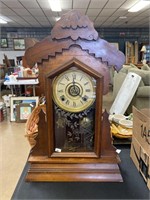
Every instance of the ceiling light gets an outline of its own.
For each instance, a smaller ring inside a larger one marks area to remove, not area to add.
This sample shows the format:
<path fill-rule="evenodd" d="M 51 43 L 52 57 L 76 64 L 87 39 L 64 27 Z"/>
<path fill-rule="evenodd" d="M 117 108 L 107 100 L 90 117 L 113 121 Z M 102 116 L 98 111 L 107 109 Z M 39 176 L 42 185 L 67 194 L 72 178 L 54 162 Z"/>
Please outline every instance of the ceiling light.
<path fill-rule="evenodd" d="M 120 16 L 119 19 L 126 19 L 128 17 L 124 16 Z"/>
<path fill-rule="evenodd" d="M 61 10 L 60 1 L 58 0 L 49 0 L 49 3 L 52 11 L 60 12 Z"/>
<path fill-rule="evenodd" d="M 0 24 L 7 24 L 7 21 L 4 20 L 0 18 Z"/>
<path fill-rule="evenodd" d="M 137 12 L 150 4 L 150 1 L 144 0 L 142 0 L 137 3 L 132 7 L 127 11 L 129 12 Z"/>

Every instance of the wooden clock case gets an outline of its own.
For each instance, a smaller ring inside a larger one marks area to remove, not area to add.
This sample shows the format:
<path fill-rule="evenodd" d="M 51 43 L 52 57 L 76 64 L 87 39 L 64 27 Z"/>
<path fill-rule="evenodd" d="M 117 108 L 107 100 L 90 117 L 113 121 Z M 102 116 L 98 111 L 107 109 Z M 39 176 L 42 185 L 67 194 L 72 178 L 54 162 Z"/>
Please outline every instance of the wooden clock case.
<path fill-rule="evenodd" d="M 112 60 L 118 71 L 124 61 L 124 55 L 113 47 L 108 43 L 98 37 L 98 34 L 93 27 L 92 23 L 86 16 L 82 15 L 77 11 L 70 11 L 61 18 L 56 24 L 52 30 L 51 35 L 40 42 L 37 43 L 32 47 L 26 50 L 24 58 L 24 66 L 31 67 L 37 62 L 39 69 L 39 86 L 36 91 L 39 96 L 46 95 L 46 115 L 41 111 L 39 115 L 38 128 L 38 133 L 35 139 L 35 144 L 31 151 L 28 161 L 30 165 L 26 178 L 27 181 L 84 181 L 92 182 L 109 181 L 122 182 L 122 177 L 118 165 L 120 161 L 115 148 L 112 144 L 112 139 L 110 133 L 110 126 L 107 112 L 102 109 L 103 95 L 108 92 L 109 78 L 109 64 L 112 65 Z M 66 70 L 70 69 L 72 67 L 76 67 L 96 79 L 96 105 L 94 129 L 94 147 L 92 152 L 55 152 L 55 139 L 54 126 L 55 122 L 53 105 L 52 90 L 52 84 L 53 78 L 57 76 Z"/>

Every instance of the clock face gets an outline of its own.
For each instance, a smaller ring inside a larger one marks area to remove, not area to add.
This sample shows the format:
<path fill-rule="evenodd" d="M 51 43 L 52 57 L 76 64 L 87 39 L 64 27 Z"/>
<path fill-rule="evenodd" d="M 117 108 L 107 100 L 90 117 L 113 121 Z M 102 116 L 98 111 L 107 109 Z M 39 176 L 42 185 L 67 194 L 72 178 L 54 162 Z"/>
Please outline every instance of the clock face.
<path fill-rule="evenodd" d="M 80 70 L 76 69 L 70 69 L 62 73 L 54 79 L 53 84 L 53 98 L 55 103 L 61 108 L 66 111 L 71 112 L 80 112 L 86 109 L 92 105 L 94 103 L 96 95 L 95 90 L 96 84 L 96 80 L 84 72 Z"/>

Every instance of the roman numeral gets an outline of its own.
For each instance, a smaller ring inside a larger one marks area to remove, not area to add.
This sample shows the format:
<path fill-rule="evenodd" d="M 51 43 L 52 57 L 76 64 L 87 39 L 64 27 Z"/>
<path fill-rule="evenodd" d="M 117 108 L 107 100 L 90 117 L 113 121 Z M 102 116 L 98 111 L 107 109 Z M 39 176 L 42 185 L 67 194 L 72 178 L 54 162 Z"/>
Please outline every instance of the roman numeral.
<path fill-rule="evenodd" d="M 70 101 L 68 100 L 66 100 L 65 104 L 66 102 L 66 105 L 69 105 Z"/>
<path fill-rule="evenodd" d="M 73 79 L 76 79 L 76 74 L 72 74 Z"/>
<path fill-rule="evenodd" d="M 83 76 L 81 76 L 80 81 L 83 79 Z"/>
<path fill-rule="evenodd" d="M 90 84 L 88 83 L 90 82 L 86 82 L 86 83 L 83 84 L 85 85 Z"/>
<path fill-rule="evenodd" d="M 58 92 L 62 93 L 63 92 L 62 88 L 61 90 L 58 90 Z"/>
<path fill-rule="evenodd" d="M 84 101 L 80 100 L 81 104 L 83 104 L 83 102 Z"/>
<path fill-rule="evenodd" d="M 73 107 L 76 107 L 76 102 L 73 102 Z"/>
<path fill-rule="evenodd" d="M 66 85 L 64 83 L 60 82 L 58 83 L 61 85 Z"/>
<path fill-rule="evenodd" d="M 65 74 L 65 78 L 68 82 L 70 80 L 68 76 L 66 75 Z"/>
<path fill-rule="evenodd" d="M 84 90 L 87 92 L 88 92 L 92 91 L 89 89 Z"/>

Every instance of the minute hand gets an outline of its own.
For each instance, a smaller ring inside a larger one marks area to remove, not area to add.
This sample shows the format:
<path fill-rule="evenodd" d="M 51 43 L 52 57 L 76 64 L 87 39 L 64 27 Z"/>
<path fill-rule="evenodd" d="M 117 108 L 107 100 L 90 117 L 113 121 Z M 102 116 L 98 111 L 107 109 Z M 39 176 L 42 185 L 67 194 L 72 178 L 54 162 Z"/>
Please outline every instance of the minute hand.
<path fill-rule="evenodd" d="M 73 77 L 73 85 L 75 85 L 75 82 Z"/>

